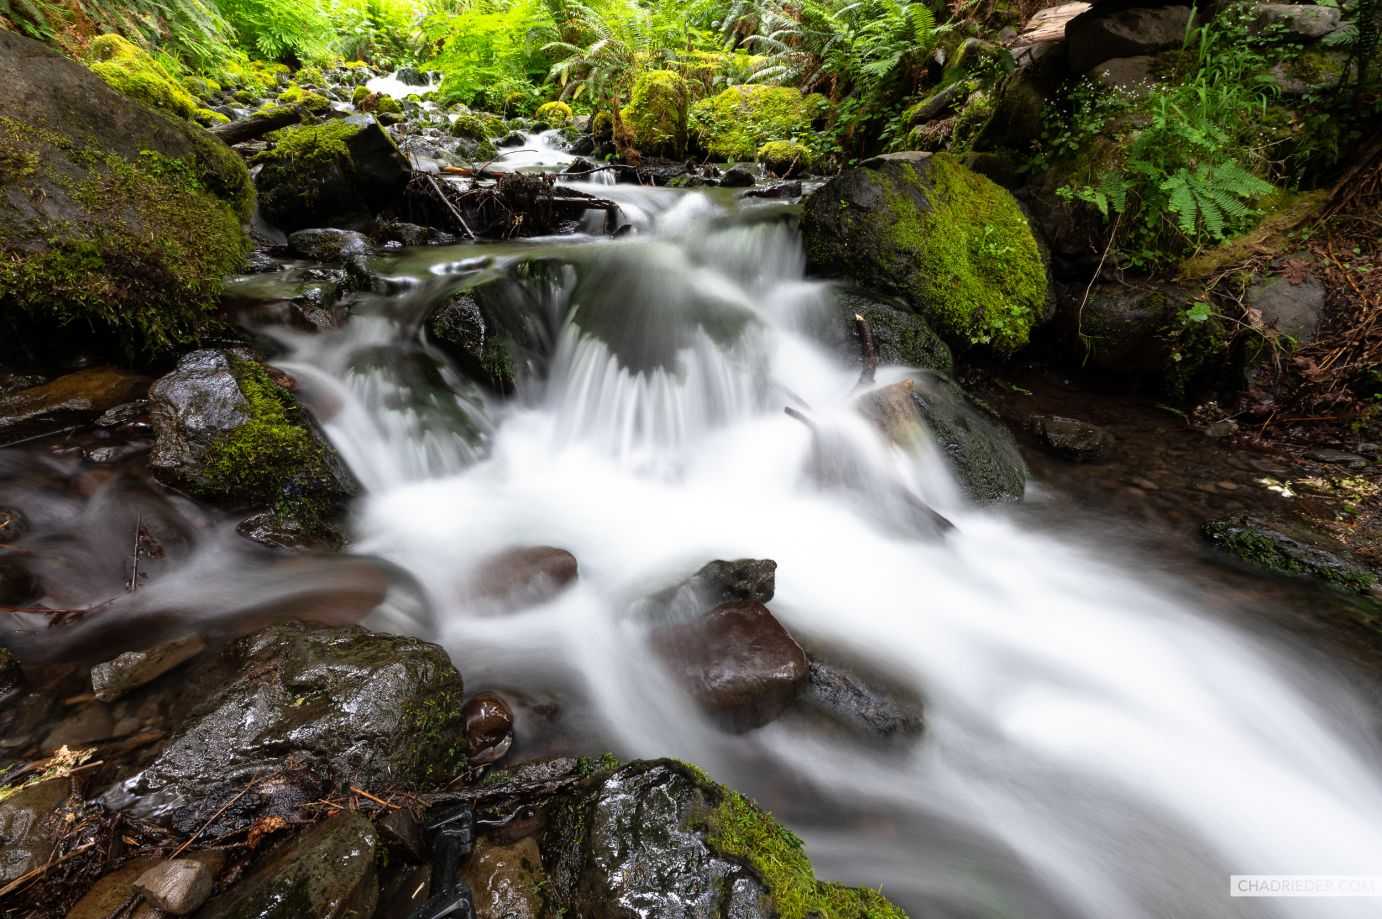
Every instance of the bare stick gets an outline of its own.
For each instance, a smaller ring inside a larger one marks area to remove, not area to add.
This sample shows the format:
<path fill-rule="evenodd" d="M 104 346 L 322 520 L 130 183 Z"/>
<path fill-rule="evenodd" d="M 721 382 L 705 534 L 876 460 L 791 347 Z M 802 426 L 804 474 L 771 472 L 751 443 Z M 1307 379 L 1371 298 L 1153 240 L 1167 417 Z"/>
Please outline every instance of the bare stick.
<path fill-rule="evenodd" d="M 857 385 L 863 386 L 875 384 L 876 372 L 879 361 L 874 337 L 870 325 L 867 320 L 862 314 L 856 313 L 854 319 L 857 333 L 861 342 L 863 366 Z"/>
<path fill-rule="evenodd" d="M 139 548 L 140 548 L 140 533 L 142 525 L 142 511 L 137 515 L 134 539 L 133 555 L 132 564 L 132 571 L 129 586 L 129 590 L 134 593 L 138 588 Z"/>
<path fill-rule="evenodd" d="M 93 847 L 96 843 L 92 841 L 79 846 L 61 857 L 42 866 L 31 870 L 4 887 L 0 889 L 0 899 L 42 876 L 52 869 L 70 860 L 79 854 Z"/>
<path fill-rule="evenodd" d="M 175 859 L 184 851 L 209 827 L 226 811 L 245 795 L 259 782 L 270 776 L 264 776 L 253 779 L 238 793 L 219 809 L 190 837 L 171 855 L 170 860 Z"/>
<path fill-rule="evenodd" d="M 427 174 L 423 174 L 438 198 L 447 208 L 463 230 L 470 239 L 476 239 L 475 233 L 471 230 L 458 210 L 448 199 L 434 177 Z"/>
<path fill-rule="evenodd" d="M 784 407 L 784 414 L 801 422 L 814 432 L 816 429 L 816 425 L 807 415 L 791 406 Z"/>

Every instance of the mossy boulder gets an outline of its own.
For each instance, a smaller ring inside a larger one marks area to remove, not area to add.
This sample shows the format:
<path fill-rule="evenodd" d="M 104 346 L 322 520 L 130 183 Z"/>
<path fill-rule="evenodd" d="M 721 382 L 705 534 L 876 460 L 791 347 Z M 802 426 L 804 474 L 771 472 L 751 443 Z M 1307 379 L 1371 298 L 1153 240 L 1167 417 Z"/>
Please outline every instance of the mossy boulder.
<path fill-rule="evenodd" d="M 1011 193 L 945 154 L 904 153 L 879 157 L 842 172 L 806 200 L 801 230 L 811 269 L 825 274 L 846 276 L 899 296 L 954 346 L 984 345 L 1003 355 L 1024 347 L 1034 326 L 1046 318 L 1050 299 L 1046 264 L 1029 222 Z"/>
<path fill-rule="evenodd" d="M 320 124 L 292 126 L 269 134 L 273 146 L 254 158 L 263 167 L 256 178 L 262 212 L 268 220 L 286 230 L 367 222 L 375 213 L 397 202 L 411 173 L 405 158 L 375 120 L 367 116 L 356 116 Z"/>
<path fill-rule="evenodd" d="M 242 226 L 253 211 L 253 189 L 243 162 L 225 145 L 191 124 L 128 99 L 86 68 L 27 38 L 0 31 L 0 184 L 0 357 L 44 358 L 85 349 L 132 359 L 152 358 L 196 341 L 212 323 L 222 279 L 239 268 L 248 249 Z"/>
<path fill-rule="evenodd" d="M 475 141 L 482 141 L 488 139 L 490 132 L 485 120 L 474 114 L 468 113 L 460 113 L 450 125 L 450 133 L 454 137 Z"/>
<path fill-rule="evenodd" d="M 204 113 L 210 115 L 181 83 L 148 53 L 119 35 L 105 34 L 94 39 L 87 50 L 90 69 L 114 89 L 145 104 L 188 119 L 197 118 Z"/>
<path fill-rule="evenodd" d="M 863 366 L 863 346 L 859 336 L 857 317 L 865 318 L 872 335 L 878 360 L 883 365 L 898 365 L 950 374 L 954 364 L 950 349 L 919 315 L 906 310 L 902 303 L 858 289 L 844 288 L 831 291 L 819 322 L 811 329 L 819 341 L 852 366 Z"/>
<path fill-rule="evenodd" d="M 157 438 L 150 460 L 156 478 L 191 495 L 239 510 L 264 509 L 304 533 L 304 542 L 316 535 L 322 541 L 332 541 L 331 521 L 355 489 L 354 482 L 326 441 L 319 435 L 290 392 L 280 385 L 264 366 L 247 357 L 227 352 L 204 350 L 185 355 L 174 372 L 158 380 L 150 390 L 151 415 Z"/>
<path fill-rule="evenodd" d="M 774 140 L 799 140 L 811 137 L 815 123 L 829 111 L 829 104 L 825 97 L 817 94 L 804 95 L 794 88 L 753 84 L 729 87 L 718 95 L 701 100 L 690 107 L 689 120 L 692 132 L 703 149 L 713 156 L 732 161 L 750 161 L 762 145 Z"/>
<path fill-rule="evenodd" d="M 558 914 L 581 916 L 627 915 L 630 904 L 637 904 L 639 915 L 705 917 L 731 916 L 746 919 L 905 919 L 906 914 L 877 891 L 817 881 L 801 840 L 747 798 L 714 782 L 698 768 L 669 759 L 616 765 L 602 761 L 582 767 L 591 771 L 547 807 L 539 843 L 547 876 L 548 905 Z"/>
<path fill-rule="evenodd" d="M 1244 515 L 1206 523 L 1202 528 L 1203 537 L 1218 549 L 1253 567 L 1286 576 L 1314 578 L 1346 591 L 1369 595 L 1379 582 L 1378 574 L 1338 552 L 1330 551 L 1318 545 L 1326 538 L 1297 525 L 1266 521 Z"/>
<path fill-rule="evenodd" d="M 567 103 L 559 101 L 553 101 L 539 105 L 534 114 L 535 121 L 547 124 L 551 128 L 561 128 L 570 123 L 574 116 L 572 109 Z"/>
<path fill-rule="evenodd" d="M 292 83 L 276 97 L 277 105 L 301 108 L 314 113 L 321 113 L 330 109 L 331 105 L 330 100 L 320 93 L 305 88 L 297 83 Z"/>
<path fill-rule="evenodd" d="M 759 147 L 756 153 L 756 158 L 758 162 L 768 174 L 778 178 L 794 178 L 809 170 L 813 161 L 812 153 L 805 145 L 792 141 L 771 141 Z"/>
<path fill-rule="evenodd" d="M 629 105 L 622 111 L 622 119 L 632 132 L 634 143 L 640 151 L 647 154 L 674 157 L 682 154 L 686 150 L 688 110 L 691 94 L 685 81 L 677 72 L 666 70 L 654 70 L 641 73 L 634 82 Z"/>

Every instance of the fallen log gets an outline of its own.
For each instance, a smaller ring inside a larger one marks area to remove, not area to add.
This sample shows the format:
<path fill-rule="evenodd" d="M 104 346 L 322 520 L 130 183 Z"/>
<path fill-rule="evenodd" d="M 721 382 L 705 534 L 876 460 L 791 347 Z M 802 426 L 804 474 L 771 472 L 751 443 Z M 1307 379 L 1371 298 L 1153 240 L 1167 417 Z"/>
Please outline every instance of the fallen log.
<path fill-rule="evenodd" d="M 303 121 L 306 110 L 299 108 L 289 108 L 277 107 L 267 113 L 252 115 L 247 118 L 212 127 L 209 132 L 230 146 L 258 139 L 271 132 Z M 325 117 L 340 117 L 341 113 L 331 112 L 324 112 Z"/>

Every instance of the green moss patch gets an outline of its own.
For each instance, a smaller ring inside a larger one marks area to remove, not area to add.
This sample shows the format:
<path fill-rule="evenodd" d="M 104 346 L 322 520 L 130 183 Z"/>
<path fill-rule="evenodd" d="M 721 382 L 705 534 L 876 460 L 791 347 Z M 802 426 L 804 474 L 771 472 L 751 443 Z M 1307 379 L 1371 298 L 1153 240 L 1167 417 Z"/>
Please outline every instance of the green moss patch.
<path fill-rule="evenodd" d="M 782 178 L 787 178 L 797 175 L 811 167 L 813 157 L 810 150 L 805 145 L 791 141 L 771 141 L 760 146 L 756 153 L 757 160 L 769 174 Z"/>
<path fill-rule="evenodd" d="M 197 99 L 189 92 L 147 52 L 118 35 L 107 34 L 99 36 L 92 41 L 89 50 L 89 68 L 114 89 L 141 102 L 186 118 L 195 118 L 201 109 Z"/>
<path fill-rule="evenodd" d="M 1205 524 L 1201 531 L 1205 539 L 1220 549 L 1251 565 L 1282 575 L 1312 577 L 1345 591 L 1367 595 L 1379 581 L 1374 572 L 1312 544 L 1312 535 L 1245 517 L 1236 517 Z"/>
<path fill-rule="evenodd" d="M 552 128 L 563 127 L 573 120 L 574 114 L 571 108 L 567 103 L 559 101 L 553 101 L 539 105 L 534 114 L 535 120 L 546 123 Z"/>
<path fill-rule="evenodd" d="M 807 140 L 813 132 L 813 124 L 829 110 L 828 101 L 821 95 L 804 95 L 794 88 L 762 85 L 743 85 L 730 87 L 717 95 L 697 102 L 690 110 L 690 128 L 700 144 L 711 155 L 729 160 L 751 160 L 762 145 L 775 140 Z"/>
<path fill-rule="evenodd" d="M 731 790 L 715 786 L 723 794 L 719 804 L 708 816 L 707 844 L 718 853 L 739 859 L 752 867 L 768 889 L 779 919 L 906 919 L 906 914 L 877 891 L 817 881 L 801 840 L 747 798 Z M 701 782 L 708 781 L 700 770 L 693 770 Z"/>
<path fill-rule="evenodd" d="M 654 70 L 641 73 L 634 82 L 629 104 L 622 112 L 622 119 L 632 132 L 635 145 L 642 152 L 659 155 L 678 156 L 684 152 L 687 143 L 689 91 L 686 83 L 677 72 L 666 70 Z"/>

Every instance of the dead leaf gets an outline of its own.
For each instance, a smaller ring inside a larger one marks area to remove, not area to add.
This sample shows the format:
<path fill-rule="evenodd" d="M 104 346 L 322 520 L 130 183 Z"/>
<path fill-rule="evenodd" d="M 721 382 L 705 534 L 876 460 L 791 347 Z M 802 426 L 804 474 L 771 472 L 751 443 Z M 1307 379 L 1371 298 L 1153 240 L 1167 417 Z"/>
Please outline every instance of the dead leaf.
<path fill-rule="evenodd" d="M 270 815 L 259 819 L 252 825 L 248 835 L 247 844 L 252 849 L 256 848 L 264 837 L 287 828 L 288 824 L 284 817 L 276 815 Z"/>

